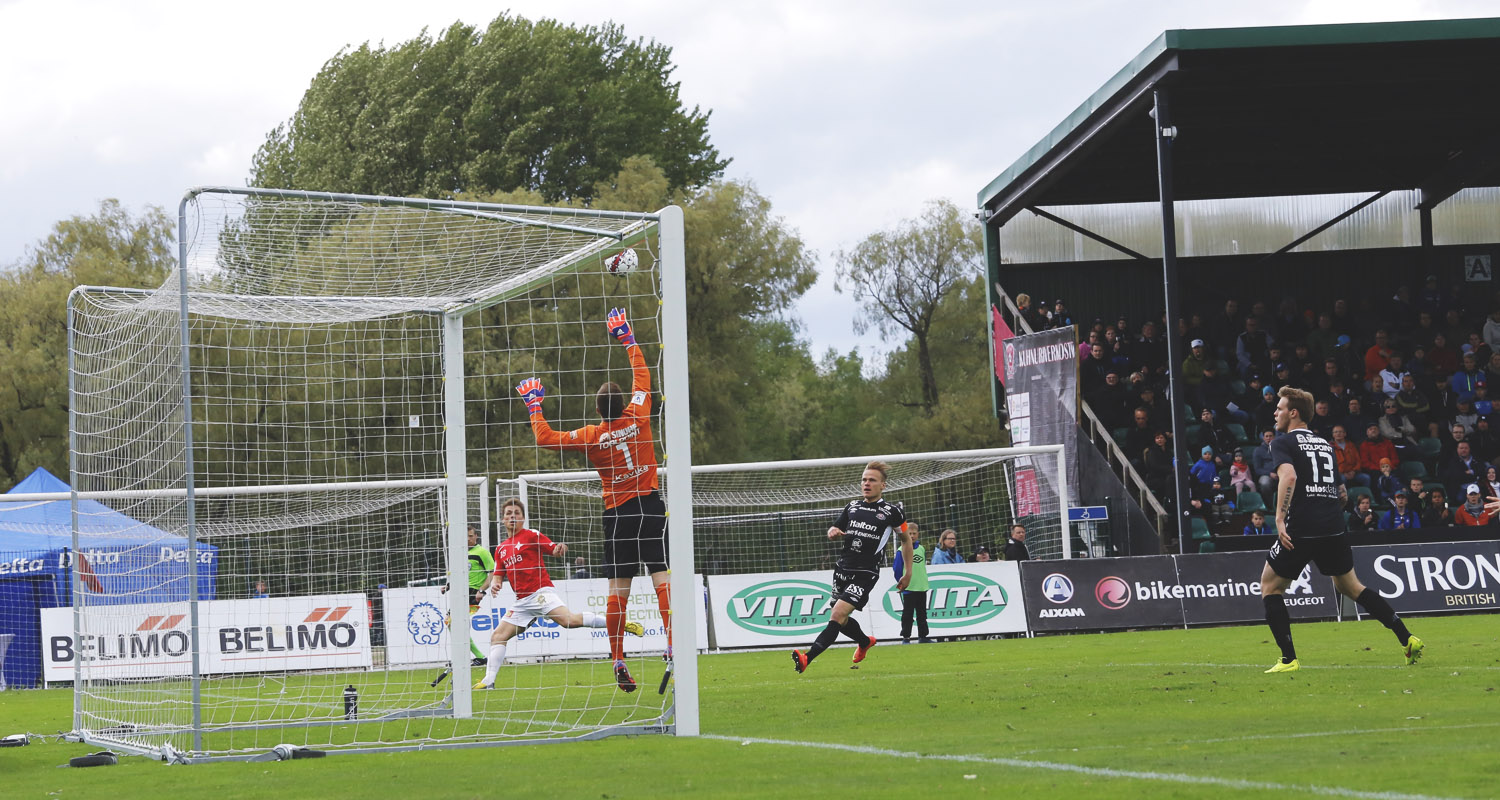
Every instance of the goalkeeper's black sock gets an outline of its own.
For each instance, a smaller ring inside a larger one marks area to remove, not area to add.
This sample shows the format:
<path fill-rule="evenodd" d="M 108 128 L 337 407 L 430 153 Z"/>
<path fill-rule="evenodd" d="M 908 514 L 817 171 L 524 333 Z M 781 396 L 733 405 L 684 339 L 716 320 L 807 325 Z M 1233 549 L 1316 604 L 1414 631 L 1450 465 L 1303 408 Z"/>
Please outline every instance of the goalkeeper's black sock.
<path fill-rule="evenodd" d="M 842 627 L 842 632 L 852 640 L 860 647 L 866 647 L 869 643 L 869 638 L 863 631 L 861 627 L 855 618 L 851 616 L 846 621 Z"/>
<path fill-rule="evenodd" d="M 1404 646 L 1408 643 L 1410 634 L 1404 623 L 1385 599 L 1372 589 L 1367 586 L 1355 600 L 1361 606 L 1371 615 L 1395 633 L 1400 643 Z"/>
<path fill-rule="evenodd" d="M 1288 663 L 1296 659 L 1296 655 L 1292 639 L 1290 618 L 1282 594 L 1272 594 L 1263 597 L 1267 623 L 1271 630 L 1274 640 L 1282 652 L 1282 661 Z"/>
<path fill-rule="evenodd" d="M 807 661 L 811 661 L 835 642 L 841 630 L 839 623 L 830 620 L 823 631 L 819 633 L 814 642 L 806 653 Z"/>

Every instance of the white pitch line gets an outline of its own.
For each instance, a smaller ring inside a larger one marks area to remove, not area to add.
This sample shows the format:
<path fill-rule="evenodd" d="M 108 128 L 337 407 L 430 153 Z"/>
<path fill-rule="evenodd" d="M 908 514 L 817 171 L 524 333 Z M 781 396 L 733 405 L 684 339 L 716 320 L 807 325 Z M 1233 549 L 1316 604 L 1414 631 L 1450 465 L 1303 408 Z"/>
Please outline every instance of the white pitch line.
<path fill-rule="evenodd" d="M 1457 730 L 1500 727 L 1500 722 L 1461 724 L 1338 730 L 1251 735 L 1190 740 L 1168 740 L 1157 743 L 1158 746 L 1193 745 L 1254 741 L 1259 740 L 1276 740 L 1393 733 L 1417 733 L 1433 730 Z M 1016 756 L 1050 752 L 1073 752 L 1123 749 L 1133 745 L 1098 745 L 1076 748 L 1063 747 L 1034 749 L 1016 752 Z"/>
<path fill-rule="evenodd" d="M 1245 668 L 1265 668 L 1265 663 L 1216 663 L 1194 662 L 1152 663 L 1123 663 L 1113 662 L 1100 666 L 1113 667 L 1158 668 L 1165 667 Z M 1384 665 L 1360 665 L 1336 664 L 1316 665 L 1302 664 L 1300 670 L 1350 670 L 1357 669 L 1380 670 L 1401 670 L 1412 669 L 1424 671 L 1433 671 L 1424 665 L 1413 666 L 1400 664 Z M 1444 665 L 1458 671 L 1471 670 L 1500 670 L 1500 667 L 1487 665 Z"/>
<path fill-rule="evenodd" d="M 1186 784 L 1215 786 L 1234 789 L 1281 792 L 1293 792 L 1367 800 L 1461 800 L 1439 796 L 1390 792 L 1369 792 L 1333 786 L 1299 785 L 1175 773 L 1155 772 L 1084 766 L 1064 763 L 971 755 L 928 754 L 857 745 L 704 734 L 701 738 L 752 744 L 764 744 L 841 751 L 851 753 L 918 760 L 986 764 L 1018 768 L 1066 772 L 1104 777 Z"/>

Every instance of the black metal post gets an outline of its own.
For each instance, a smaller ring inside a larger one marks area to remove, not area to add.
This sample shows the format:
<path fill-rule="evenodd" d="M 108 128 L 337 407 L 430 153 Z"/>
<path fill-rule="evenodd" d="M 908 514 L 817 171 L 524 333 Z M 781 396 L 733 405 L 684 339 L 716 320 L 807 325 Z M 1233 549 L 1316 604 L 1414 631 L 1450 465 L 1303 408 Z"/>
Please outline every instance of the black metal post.
<path fill-rule="evenodd" d="M 1424 256 L 1429 256 L 1434 243 L 1431 207 L 1423 205 L 1418 207 L 1420 228 L 1420 245 L 1423 249 Z M 1431 265 L 1424 263 L 1424 267 Z"/>
<path fill-rule="evenodd" d="M 1172 146 L 1177 132 L 1171 121 L 1167 90 L 1159 86 L 1154 89 L 1154 130 L 1157 154 L 1163 242 L 1163 269 L 1170 407 L 1171 415 L 1172 448 L 1174 455 L 1175 505 L 1180 552 L 1186 552 L 1191 535 L 1188 512 L 1187 472 L 1193 462 L 1185 440 L 1186 421 L 1182 411 L 1186 399 L 1183 381 L 1179 373 L 1182 361 L 1181 346 L 1176 327 L 1178 317 L 1175 217 L 1172 170 Z"/>

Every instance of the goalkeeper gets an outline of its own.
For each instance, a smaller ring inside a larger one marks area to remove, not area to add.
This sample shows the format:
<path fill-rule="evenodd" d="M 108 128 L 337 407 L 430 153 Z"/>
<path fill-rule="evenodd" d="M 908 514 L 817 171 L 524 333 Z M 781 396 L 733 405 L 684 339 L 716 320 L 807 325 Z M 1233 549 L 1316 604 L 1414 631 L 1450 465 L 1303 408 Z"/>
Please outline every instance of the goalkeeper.
<path fill-rule="evenodd" d="M 563 433 L 553 429 L 541 411 L 545 389 L 536 377 L 525 379 L 516 387 L 525 402 L 537 443 L 544 449 L 583 452 L 600 475 L 604 505 L 604 576 L 609 579 L 606 624 L 617 684 L 622 691 L 633 692 L 637 687 L 624 662 L 623 634 L 626 630 L 625 614 L 631 583 L 643 562 L 653 582 L 668 642 L 667 658 L 671 651 L 670 587 L 668 581 L 666 543 L 666 508 L 659 491 L 654 440 L 651 427 L 651 377 L 641 347 L 637 343 L 624 309 L 612 309 L 607 318 L 608 332 L 625 347 L 634 378 L 629 396 L 614 382 L 605 382 L 596 393 L 596 408 L 603 422 Z"/>
<path fill-rule="evenodd" d="M 471 525 L 468 529 L 469 609 L 471 616 L 477 611 L 486 590 L 490 587 L 495 566 L 494 558 L 486 548 L 480 543 L 478 530 Z M 474 657 L 471 661 L 471 666 L 484 666 L 487 661 L 484 654 L 469 635 L 468 639 L 470 650 Z M 445 615 L 445 625 L 451 629 L 451 612 Z M 445 593 L 451 588 L 445 584 L 440 592 Z"/>

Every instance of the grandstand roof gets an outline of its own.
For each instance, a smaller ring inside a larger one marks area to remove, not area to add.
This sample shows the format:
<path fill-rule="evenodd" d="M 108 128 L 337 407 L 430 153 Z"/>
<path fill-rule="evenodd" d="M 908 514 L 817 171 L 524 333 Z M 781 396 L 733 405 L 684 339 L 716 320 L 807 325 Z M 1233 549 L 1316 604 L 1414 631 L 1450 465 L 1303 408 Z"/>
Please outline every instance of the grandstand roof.
<path fill-rule="evenodd" d="M 1156 86 L 1168 87 L 1171 121 L 1179 131 L 1173 147 L 1175 196 L 1179 200 L 1421 189 L 1429 206 L 1463 187 L 1500 184 L 1500 81 L 1495 80 L 1495 54 L 1500 51 L 1500 18 L 1412 22 L 1166 31 L 979 194 L 979 202 L 1000 225 L 1024 207 L 1150 201 L 1158 199 L 1156 154 L 1149 114 Z"/>

